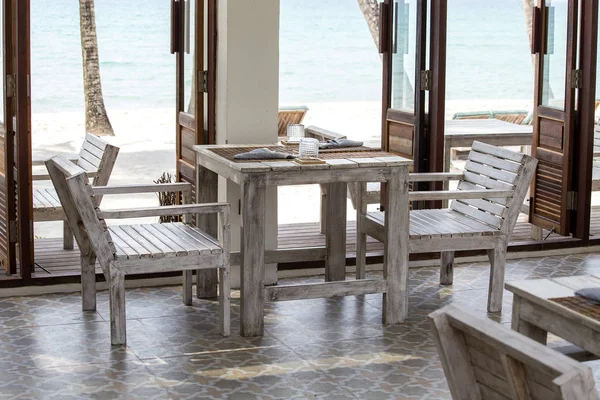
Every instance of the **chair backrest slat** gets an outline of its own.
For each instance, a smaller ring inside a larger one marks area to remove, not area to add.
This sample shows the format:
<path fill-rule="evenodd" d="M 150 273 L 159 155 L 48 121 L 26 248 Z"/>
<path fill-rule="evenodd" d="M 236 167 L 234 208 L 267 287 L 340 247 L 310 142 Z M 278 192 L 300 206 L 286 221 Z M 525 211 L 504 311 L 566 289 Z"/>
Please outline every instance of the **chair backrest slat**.
<path fill-rule="evenodd" d="M 119 148 L 108 143 L 95 135 L 87 133 L 78 157 L 77 165 L 87 172 L 97 172 L 92 181 L 92 186 L 104 186 L 108 184 L 114 166 L 119 152 Z M 101 204 L 102 196 L 97 196 L 98 205 Z"/>
<path fill-rule="evenodd" d="M 70 225 L 73 229 L 75 237 L 80 247 L 91 245 L 102 267 L 107 267 L 109 262 L 115 258 L 116 249 L 106 224 L 98 215 L 98 201 L 94 194 L 85 170 L 79 166 L 60 156 L 56 156 L 46 161 L 46 165 Z"/>
<path fill-rule="evenodd" d="M 464 169 L 464 178 L 458 183 L 458 190 L 495 189 L 513 190 L 514 194 L 511 198 L 505 199 L 486 198 L 482 199 L 466 199 L 451 201 L 450 208 L 457 212 L 509 234 L 512 232 L 538 161 L 527 155 L 499 147 L 479 142 L 474 142 Z"/>
<path fill-rule="evenodd" d="M 450 305 L 434 312 L 429 317 L 443 368 L 447 378 L 450 390 L 454 399 L 492 399 L 496 398 L 527 399 L 567 399 L 598 400 L 598 395 L 594 387 L 594 381 L 590 368 L 566 356 L 486 318 L 477 317 L 454 306 Z M 569 393 L 577 393 L 577 397 L 569 397 Z"/>
<path fill-rule="evenodd" d="M 79 154 L 77 165 L 87 172 L 97 172 L 97 174 L 93 179 L 93 186 L 103 186 L 107 184 L 113 169 L 119 150 L 119 148 L 108 143 L 96 136 L 88 133 L 85 139 Z"/>

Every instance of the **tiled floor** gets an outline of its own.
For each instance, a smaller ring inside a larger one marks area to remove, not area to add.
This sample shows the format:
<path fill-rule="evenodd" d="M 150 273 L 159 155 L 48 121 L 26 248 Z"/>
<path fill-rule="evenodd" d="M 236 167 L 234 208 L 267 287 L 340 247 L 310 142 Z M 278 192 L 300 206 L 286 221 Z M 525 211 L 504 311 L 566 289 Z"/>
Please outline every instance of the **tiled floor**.
<path fill-rule="evenodd" d="M 98 312 L 81 312 L 79 294 L 52 295 L 0 299 L 0 399 L 138 399 L 448 399 L 449 395 L 426 318 L 428 313 L 452 301 L 485 316 L 489 266 L 480 263 L 458 267 L 455 272 L 455 285 L 441 288 L 437 283 L 438 271 L 434 268 L 413 269 L 410 274 L 410 316 L 405 324 L 388 327 L 381 326 L 381 295 L 269 303 L 266 312 L 265 337 L 251 339 L 239 337 L 239 294 L 234 292 L 232 337 L 223 338 L 218 334 L 216 302 L 195 299 L 193 308 L 182 306 L 180 287 L 131 290 L 127 292 L 128 344 L 126 348 L 110 347 L 107 293 L 98 293 Z M 510 261 L 507 270 L 507 280 L 600 273 L 600 255 L 591 254 Z M 510 321 L 511 295 L 506 293 L 503 313 L 491 317 L 506 324 Z M 600 363 L 590 363 L 596 375 L 600 379 Z"/>

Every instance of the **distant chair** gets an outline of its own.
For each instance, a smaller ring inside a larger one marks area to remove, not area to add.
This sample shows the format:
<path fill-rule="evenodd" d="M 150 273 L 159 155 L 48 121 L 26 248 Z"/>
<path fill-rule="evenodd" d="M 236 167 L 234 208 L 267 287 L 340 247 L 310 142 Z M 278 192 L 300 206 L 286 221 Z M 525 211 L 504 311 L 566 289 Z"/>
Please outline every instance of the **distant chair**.
<path fill-rule="evenodd" d="M 87 133 L 79 154 L 78 158 L 71 160 L 83 169 L 92 180 L 92 186 L 106 186 L 109 180 L 119 151 L 118 147 L 111 145 L 95 135 Z M 33 189 L 33 218 L 35 222 L 56 221 L 63 221 L 63 249 L 73 249 L 73 236 L 71 228 L 67 221 L 61 204 L 55 189 L 50 188 L 46 189 Z M 32 175 L 33 181 L 46 181 L 50 180 L 50 176 L 46 173 Z M 46 160 L 37 160 L 32 162 L 33 166 L 43 166 Z M 103 196 L 98 196 L 99 204 Z"/>
<path fill-rule="evenodd" d="M 452 398 L 456 400 L 473 399 L 542 399 L 595 400 L 599 398 L 595 388 L 594 378 L 590 368 L 570 358 L 504 326 L 489 319 L 475 316 L 452 305 L 449 305 L 430 314 L 429 318 L 442 366 L 447 379 Z"/>
<path fill-rule="evenodd" d="M 528 124 L 531 118 L 528 118 L 530 113 L 525 110 L 491 110 L 487 111 L 463 112 L 458 112 L 453 115 L 452 119 L 496 119 L 501 120 L 512 123 L 519 124 Z"/>
<path fill-rule="evenodd" d="M 283 107 L 279 108 L 278 117 L 278 137 L 287 137 L 287 126 L 290 124 L 301 124 L 309 108 L 305 106 L 295 106 L 293 107 Z"/>

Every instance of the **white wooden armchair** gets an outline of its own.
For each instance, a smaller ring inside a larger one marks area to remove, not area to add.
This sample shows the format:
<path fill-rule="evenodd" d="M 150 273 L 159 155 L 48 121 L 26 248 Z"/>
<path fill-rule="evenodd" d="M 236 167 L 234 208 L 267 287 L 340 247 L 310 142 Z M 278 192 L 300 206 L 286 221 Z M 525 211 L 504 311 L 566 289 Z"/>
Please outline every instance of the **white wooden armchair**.
<path fill-rule="evenodd" d="M 462 250 L 487 250 L 491 265 L 488 302 L 488 312 L 500 312 L 502 303 L 507 246 L 521 207 L 537 165 L 537 160 L 527 155 L 475 141 L 463 173 L 415 173 L 410 175 L 409 180 L 415 182 L 459 180 L 457 191 L 409 192 L 410 201 L 431 200 L 452 200 L 448 209 L 412 210 L 410 214 L 409 251 L 414 253 L 441 252 L 440 284 L 451 285 L 453 280 L 454 252 Z M 384 212 L 367 212 L 366 205 L 361 202 L 366 183 L 357 184 L 359 194 L 357 198 L 357 279 L 363 279 L 365 275 L 366 235 L 385 243 Z M 408 289 L 405 298 L 408 303 Z"/>
<path fill-rule="evenodd" d="M 488 399 L 541 400 L 561 399 L 570 400 L 595 400 L 599 398 L 595 388 L 594 378 L 590 368 L 529 338 L 488 319 L 477 317 L 454 306 L 450 305 L 430 314 L 429 318 L 439 355 L 448 383 L 452 398 L 456 400 L 471 399 L 475 400 Z"/>
<path fill-rule="evenodd" d="M 118 147 L 109 144 L 98 137 L 88 133 L 82 145 L 78 158 L 71 160 L 85 170 L 89 178 L 93 178 L 92 186 L 103 186 L 107 184 L 109 180 L 119 151 Z M 33 217 L 35 222 L 54 221 L 64 221 L 63 226 L 63 245 L 64 249 L 73 249 L 73 235 L 64 213 L 58 196 L 55 189 L 49 188 L 45 189 L 33 189 Z M 34 174 L 32 177 L 34 181 L 45 181 L 50 180 L 50 176 L 46 173 Z M 32 162 L 32 166 L 43 166 L 46 160 L 37 160 Z M 101 195 L 97 200 L 101 203 Z"/>
<path fill-rule="evenodd" d="M 62 157 L 56 156 L 45 162 L 81 252 L 82 310 L 96 310 L 95 281 L 95 262 L 97 258 L 109 286 L 111 341 L 112 345 L 124 345 L 126 341 L 126 325 L 124 280 L 126 275 L 176 271 L 183 271 L 183 302 L 187 305 L 192 305 L 192 272 L 197 269 L 216 268 L 220 273 L 219 279 L 220 327 L 222 335 L 228 336 L 230 332 L 230 283 L 229 278 L 230 256 L 230 206 L 223 203 L 197 204 L 103 211 L 97 207 L 97 197 L 102 195 L 157 192 L 162 191 L 182 191 L 184 202 L 190 203 L 192 189 L 187 183 L 157 185 L 105 186 L 92 188 L 83 169 Z M 219 213 L 221 229 L 219 241 L 191 224 L 192 214 L 206 214 Z M 150 217 L 182 214 L 182 222 L 107 226 L 105 219 Z"/>

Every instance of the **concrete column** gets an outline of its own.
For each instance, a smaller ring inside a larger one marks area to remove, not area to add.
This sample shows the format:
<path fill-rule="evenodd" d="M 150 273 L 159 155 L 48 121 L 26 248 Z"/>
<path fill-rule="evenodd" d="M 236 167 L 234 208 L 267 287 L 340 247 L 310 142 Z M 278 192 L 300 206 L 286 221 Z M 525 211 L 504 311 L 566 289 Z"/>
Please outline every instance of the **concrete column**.
<path fill-rule="evenodd" d="M 218 0 L 218 20 L 216 122 L 217 144 L 245 144 L 271 144 L 277 142 L 279 79 L 279 0 L 262 0 L 258 1 L 238 0 Z M 240 226 L 239 209 L 240 191 L 238 186 L 221 178 L 219 182 L 219 200 L 229 202 L 232 206 L 232 250 L 239 250 L 240 242 L 239 232 Z M 277 188 L 270 188 L 267 193 L 266 240 L 266 249 L 273 249 L 277 248 Z M 266 285 L 277 283 L 276 265 L 267 265 L 265 280 Z M 232 285 L 239 288 L 239 267 L 232 267 Z"/>

